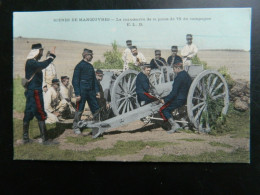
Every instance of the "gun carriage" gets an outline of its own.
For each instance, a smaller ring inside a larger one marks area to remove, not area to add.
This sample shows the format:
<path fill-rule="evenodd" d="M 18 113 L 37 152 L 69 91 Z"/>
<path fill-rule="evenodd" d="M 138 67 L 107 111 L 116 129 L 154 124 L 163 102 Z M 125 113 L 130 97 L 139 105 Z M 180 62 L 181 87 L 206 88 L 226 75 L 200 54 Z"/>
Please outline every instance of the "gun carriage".
<path fill-rule="evenodd" d="M 134 70 L 128 70 L 119 74 L 108 71 L 104 71 L 104 78 L 102 82 L 105 94 L 110 94 L 111 100 L 111 108 L 115 116 L 103 121 L 92 121 L 82 120 L 78 122 L 78 128 L 88 128 L 92 129 L 92 137 L 95 138 L 109 129 L 118 127 L 140 119 L 146 124 L 151 123 L 158 123 L 165 129 L 169 128 L 158 113 L 161 106 L 163 106 L 159 101 L 159 99 L 166 96 L 170 93 L 174 79 L 174 73 L 171 67 L 164 67 L 159 70 L 152 70 L 149 79 L 153 94 L 158 100 L 143 106 L 139 105 L 137 99 L 137 95 L 135 90 L 136 86 L 136 77 L 139 72 Z M 177 109 L 172 113 L 175 120 L 177 122 L 183 127 L 189 127 L 201 132 L 210 132 L 211 121 L 215 119 L 209 115 L 209 111 L 213 109 L 217 116 L 226 115 L 229 104 L 229 96 L 227 83 L 223 76 L 218 72 L 214 70 L 204 70 L 202 65 L 191 65 L 184 68 L 192 78 L 192 83 L 190 87 L 187 99 L 187 104 L 181 108 Z M 219 109 L 215 109 L 216 105 Z"/>

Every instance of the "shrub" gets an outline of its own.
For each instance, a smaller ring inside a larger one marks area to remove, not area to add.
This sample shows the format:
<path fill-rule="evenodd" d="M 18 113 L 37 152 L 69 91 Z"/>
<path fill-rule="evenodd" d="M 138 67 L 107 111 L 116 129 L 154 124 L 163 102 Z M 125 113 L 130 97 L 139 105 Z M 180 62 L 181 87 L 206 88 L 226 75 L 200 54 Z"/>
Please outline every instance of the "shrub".
<path fill-rule="evenodd" d="M 105 61 L 106 62 L 102 62 L 99 60 L 93 63 L 94 68 L 99 69 L 123 69 L 123 65 L 122 54 L 118 49 L 118 47 L 116 42 L 115 40 L 112 44 L 112 50 L 104 53 Z"/>
<path fill-rule="evenodd" d="M 203 65 L 203 67 L 205 70 L 210 68 L 208 66 L 207 63 L 208 62 L 202 61 L 201 61 L 199 57 L 196 55 L 192 58 L 192 64 L 198 64 Z"/>
<path fill-rule="evenodd" d="M 233 86 L 234 84 L 234 81 L 231 76 L 228 72 L 228 70 L 226 66 L 223 66 L 219 68 L 218 71 L 220 73 L 223 75 L 228 85 L 228 86 L 230 90 Z"/>

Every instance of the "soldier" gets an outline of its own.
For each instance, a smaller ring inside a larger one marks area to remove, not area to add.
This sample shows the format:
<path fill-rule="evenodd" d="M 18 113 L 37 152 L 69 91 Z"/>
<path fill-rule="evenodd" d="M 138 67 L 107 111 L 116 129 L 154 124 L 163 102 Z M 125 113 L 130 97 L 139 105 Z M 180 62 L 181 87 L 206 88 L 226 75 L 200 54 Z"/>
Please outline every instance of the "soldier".
<path fill-rule="evenodd" d="M 39 142 L 45 144 L 51 143 L 47 141 L 46 130 L 45 119 L 46 121 L 46 112 L 44 111 L 44 107 L 42 90 L 43 76 L 42 69 L 46 68 L 55 58 L 55 46 L 48 57 L 45 61 L 39 62 L 43 54 L 43 46 L 39 43 L 32 45 L 32 49 L 27 58 L 25 69 L 25 78 L 29 80 L 25 93 L 26 99 L 26 104 L 23 121 L 23 143 L 29 143 L 29 124 L 31 120 L 32 120 L 34 116 L 37 118 L 41 136 Z"/>
<path fill-rule="evenodd" d="M 149 64 L 146 64 L 142 66 L 142 72 L 141 72 L 137 75 L 136 82 L 136 87 L 137 99 L 140 105 L 142 106 L 151 102 L 157 99 L 151 95 L 150 92 L 150 88 L 149 77 L 151 70 L 151 68 Z"/>
<path fill-rule="evenodd" d="M 74 116 L 75 112 L 76 98 L 74 96 L 73 87 L 69 82 L 69 77 L 67 76 L 61 76 L 60 93 L 63 100 L 64 98 L 67 102 L 69 106 L 70 111 L 70 115 L 73 116 Z"/>
<path fill-rule="evenodd" d="M 87 101 L 91 111 L 94 116 L 99 109 L 99 106 L 96 98 L 100 98 L 99 88 L 98 86 L 98 82 L 96 78 L 94 69 L 92 65 L 90 63 L 93 58 L 93 54 L 92 50 L 86 49 L 84 49 L 82 54 L 83 58 L 76 66 L 74 70 L 72 82 L 74 89 L 76 97 L 76 111 L 73 124 L 74 133 L 77 134 L 81 134 L 81 133 L 80 129 L 76 126 L 81 117 L 86 101 Z"/>
<path fill-rule="evenodd" d="M 166 62 L 164 58 L 161 57 L 161 50 L 155 50 L 155 58 L 151 60 L 150 65 L 152 70 L 153 69 L 159 69 L 163 66 L 166 66 Z"/>
<path fill-rule="evenodd" d="M 166 132 L 171 133 L 173 133 L 177 131 L 180 127 L 174 120 L 171 114 L 173 110 L 178 108 L 186 104 L 188 92 L 192 81 L 190 77 L 187 72 L 183 69 L 183 65 L 182 63 L 178 63 L 173 65 L 173 72 L 178 75 L 175 78 L 172 86 L 172 90 L 168 96 L 164 97 L 161 101 L 164 105 L 160 108 L 159 112 L 165 122 L 166 121 L 168 120 L 171 125 L 171 130 Z"/>
<path fill-rule="evenodd" d="M 54 63 L 51 63 L 48 67 L 42 70 L 43 74 L 43 85 L 47 85 L 47 88 L 50 88 L 52 84 L 52 80 L 57 78 L 56 68 L 55 67 Z M 48 51 L 46 55 L 46 57 L 47 59 L 50 54 L 50 51 Z"/>
<path fill-rule="evenodd" d="M 191 65 L 192 63 L 192 58 L 197 54 L 198 50 L 197 46 L 192 43 L 192 35 L 190 34 L 188 34 L 186 35 L 187 45 L 185 45 L 182 49 L 181 54 L 183 58 L 183 64 L 186 65 Z"/>
<path fill-rule="evenodd" d="M 63 100 L 59 91 L 60 90 L 59 86 L 60 87 L 59 79 L 53 79 L 52 82 L 52 86 L 49 88 L 44 97 L 44 102 L 45 110 L 47 114 L 47 118 L 46 123 L 50 123 L 48 124 L 59 122 L 57 121 L 62 121 L 64 120 L 63 117 L 68 119 L 69 107 L 67 102 L 64 98 Z"/>
<path fill-rule="evenodd" d="M 124 71 L 129 69 L 128 64 L 131 60 L 132 58 L 132 56 L 131 49 L 130 49 L 132 45 L 132 41 L 130 40 L 128 40 L 126 41 L 127 47 L 124 51 L 122 56 L 123 62 L 124 60 L 124 64 L 123 71 Z"/>
<path fill-rule="evenodd" d="M 146 63 L 146 59 L 142 53 L 140 51 L 139 53 L 136 46 L 132 46 L 131 49 L 132 55 L 132 59 L 131 63 L 132 61 L 136 67 L 139 67 Z"/>
<path fill-rule="evenodd" d="M 106 100 L 108 100 L 108 97 L 105 97 L 105 95 L 103 89 L 103 88 L 100 82 L 101 82 L 103 78 L 103 74 L 104 75 L 102 70 L 98 69 L 97 71 L 96 69 L 96 78 L 98 82 L 100 94 L 100 98 L 98 100 L 99 107 L 102 108 L 100 115 L 101 113 L 101 120 L 104 120 L 108 118 L 109 114 L 110 103 Z"/>
<path fill-rule="evenodd" d="M 182 58 L 181 57 L 177 55 L 178 49 L 178 47 L 177 46 L 173 46 L 171 47 L 172 55 L 168 57 L 167 62 L 168 65 L 172 67 L 173 67 L 173 64 L 176 64 L 178 62 L 182 62 Z"/>

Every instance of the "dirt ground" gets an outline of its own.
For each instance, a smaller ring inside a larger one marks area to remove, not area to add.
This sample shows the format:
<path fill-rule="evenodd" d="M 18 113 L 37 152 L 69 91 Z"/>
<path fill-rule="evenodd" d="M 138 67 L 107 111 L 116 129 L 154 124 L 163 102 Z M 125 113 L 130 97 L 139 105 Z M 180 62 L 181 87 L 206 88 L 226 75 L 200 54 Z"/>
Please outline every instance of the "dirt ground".
<path fill-rule="evenodd" d="M 84 145 L 75 144 L 73 143 L 67 142 L 67 137 L 76 137 L 79 135 L 75 135 L 72 129 L 67 129 L 57 138 L 54 140 L 59 142 L 59 148 L 63 150 L 84 151 L 89 151 L 97 148 L 106 149 L 112 148 L 119 141 L 139 141 L 148 142 L 152 141 L 161 142 L 168 142 L 173 143 L 160 148 L 152 147 L 148 146 L 148 145 L 137 153 L 122 156 L 118 155 L 113 155 L 101 157 L 97 157 L 96 160 L 103 161 L 139 161 L 143 159 L 144 155 L 149 155 L 160 156 L 164 154 L 169 155 L 169 154 L 180 155 L 198 155 L 205 152 L 216 152 L 217 150 L 221 150 L 227 152 L 231 152 L 239 148 L 249 151 L 249 140 L 246 138 L 234 138 L 230 135 L 218 136 L 214 136 L 202 133 L 194 133 L 180 132 L 172 134 L 168 134 L 165 130 L 153 124 L 149 124 L 145 127 L 143 122 L 140 121 L 136 121 L 129 124 L 122 126 L 118 128 L 109 130 L 103 134 L 103 139 L 94 142 L 90 142 Z M 211 142 L 216 142 L 229 145 L 230 147 L 217 146 L 213 146 L 209 144 Z M 15 118 L 22 119 L 23 115 L 22 113 L 13 112 L 13 117 Z M 92 136 L 87 132 L 83 132 L 83 134 L 78 136 Z M 189 140 L 196 140 L 194 141 L 187 141 Z"/>

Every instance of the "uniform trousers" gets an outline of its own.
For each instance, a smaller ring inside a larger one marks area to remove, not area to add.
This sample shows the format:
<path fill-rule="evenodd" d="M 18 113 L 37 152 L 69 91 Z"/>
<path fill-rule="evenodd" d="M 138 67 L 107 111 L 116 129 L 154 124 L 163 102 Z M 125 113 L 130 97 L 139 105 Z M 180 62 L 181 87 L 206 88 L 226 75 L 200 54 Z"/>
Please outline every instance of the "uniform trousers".
<path fill-rule="evenodd" d="M 28 122 L 33 119 L 34 115 L 39 121 L 45 121 L 46 119 L 47 114 L 46 113 L 44 110 L 44 108 L 43 95 L 41 90 L 31 90 L 29 89 L 25 91 L 26 102 L 26 106 L 25 108 L 23 122 Z"/>
<path fill-rule="evenodd" d="M 171 101 L 170 101 L 165 104 L 160 108 L 159 112 L 164 121 L 166 121 L 170 118 L 172 117 L 172 112 L 173 110 L 178 108 L 181 107 L 186 104 L 186 100 L 181 99 L 177 100 L 179 99 Z"/>

